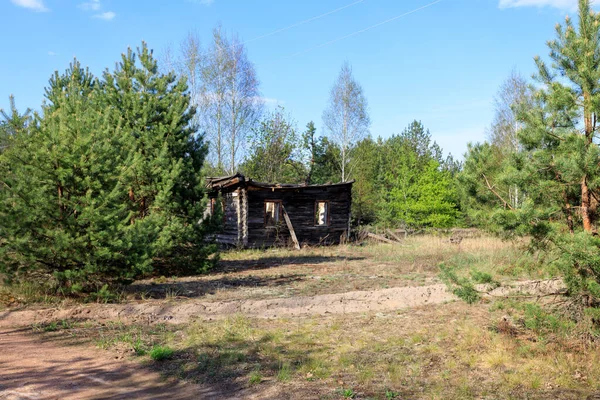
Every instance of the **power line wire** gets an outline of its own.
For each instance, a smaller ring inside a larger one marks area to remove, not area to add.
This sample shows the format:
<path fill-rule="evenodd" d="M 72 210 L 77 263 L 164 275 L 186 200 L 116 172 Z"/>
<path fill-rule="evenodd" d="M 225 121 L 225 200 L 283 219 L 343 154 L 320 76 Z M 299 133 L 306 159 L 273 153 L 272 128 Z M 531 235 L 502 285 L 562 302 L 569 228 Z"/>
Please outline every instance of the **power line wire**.
<path fill-rule="evenodd" d="M 357 0 L 350 3 L 332 10 L 282 28 L 280 28 L 270 32 L 239 43 L 237 43 L 231 46 L 226 50 L 234 49 L 237 47 L 256 41 L 266 38 L 308 23 L 318 20 L 364 2 L 365 0 Z M 210 54 L 210 51 L 204 51 L 192 57 L 182 60 L 178 60 L 169 62 L 171 67 L 175 64 L 183 64 L 187 61 L 191 60 L 198 57 Z"/>
<path fill-rule="evenodd" d="M 432 6 L 442 1 L 443 0 L 437 0 L 423 6 L 396 16 L 368 27 L 351 33 L 340 37 L 323 43 L 305 50 L 295 53 L 288 57 L 293 57 L 307 53 L 316 49 L 324 47 L 333 44 L 350 37 L 355 36 L 394 21 L 401 18 L 417 12 L 424 9 Z"/>
<path fill-rule="evenodd" d="M 425 5 L 393 17 L 370 26 L 340 37 L 326 42 L 299 52 L 294 53 L 288 56 L 279 57 L 271 61 L 272 62 L 291 58 L 300 55 L 305 54 L 309 52 L 338 42 L 351 37 L 358 35 L 409 15 L 430 7 L 444 0 L 436 0 Z M 361 0 L 349 4 L 345 6 L 321 15 L 330 14 L 353 5 L 366 0 Z M 237 70 L 237 72 L 244 72 L 250 69 L 255 69 L 257 64 L 252 63 L 248 67 Z M 175 63 L 180 63 L 184 61 L 171 63 L 171 67 Z M 255 40 L 259 40 L 256 38 L 249 41 Z M 232 46 L 233 49 L 236 46 Z"/>
<path fill-rule="evenodd" d="M 351 3 L 328 12 L 319 15 L 297 23 L 291 25 L 284 28 L 278 29 L 269 33 L 250 39 L 241 43 L 241 45 L 245 44 L 277 34 L 288 30 L 305 24 L 325 17 L 356 5 L 365 1 L 366 0 L 358 0 Z"/>

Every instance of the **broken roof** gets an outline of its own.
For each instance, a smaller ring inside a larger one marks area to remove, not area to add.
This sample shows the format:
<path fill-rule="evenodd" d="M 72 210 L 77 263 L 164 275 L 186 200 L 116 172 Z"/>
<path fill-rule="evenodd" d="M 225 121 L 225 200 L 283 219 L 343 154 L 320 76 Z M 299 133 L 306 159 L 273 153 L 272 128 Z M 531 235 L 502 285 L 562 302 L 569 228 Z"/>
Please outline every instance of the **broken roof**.
<path fill-rule="evenodd" d="M 350 185 L 354 183 L 354 180 L 351 181 L 333 184 L 330 183 L 326 184 L 309 185 L 305 184 L 290 184 L 270 183 L 256 182 L 251 179 L 246 179 L 246 177 L 239 173 L 233 175 L 220 177 L 207 177 L 207 187 L 214 190 L 236 187 L 242 185 L 268 189 L 289 189 L 313 187 L 324 187 L 344 185 Z"/>

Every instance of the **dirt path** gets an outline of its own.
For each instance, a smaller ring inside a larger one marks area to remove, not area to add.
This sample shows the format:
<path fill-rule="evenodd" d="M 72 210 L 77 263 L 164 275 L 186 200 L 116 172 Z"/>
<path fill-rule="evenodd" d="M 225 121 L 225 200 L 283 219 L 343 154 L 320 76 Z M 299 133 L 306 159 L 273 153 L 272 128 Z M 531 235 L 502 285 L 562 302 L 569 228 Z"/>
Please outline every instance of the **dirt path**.
<path fill-rule="evenodd" d="M 177 382 L 167 382 L 156 372 L 151 371 L 136 363 L 124 360 L 117 360 L 106 352 L 86 346 L 61 343 L 60 341 L 42 340 L 24 330 L 2 330 L 0 334 L 0 400 L 95 399 L 164 399 L 175 400 L 224 398 L 211 388 Z"/>
<path fill-rule="evenodd" d="M 304 297 L 258 300 L 242 300 L 219 302 L 203 302 L 194 300 L 174 301 L 148 301 L 141 303 L 118 305 L 88 305 L 65 309 L 47 309 L 41 310 L 7 311 L 0 313 L 0 326 L 19 326 L 65 319 L 118 320 L 127 323 L 156 323 L 160 322 L 183 323 L 196 319 L 208 320 L 226 317 L 235 313 L 257 318 L 272 318 L 368 312 L 378 312 L 389 311 L 432 304 L 440 304 L 457 299 L 443 284 L 428 286 L 392 288 L 373 291 L 360 291 Z M 489 293 L 493 296 L 503 296 L 515 292 L 534 294 L 545 294 L 557 292 L 563 288 L 562 280 L 549 280 L 547 281 L 525 281 L 513 283 L 508 287 L 500 287 Z M 479 290 L 484 290 L 484 286 L 479 286 Z"/>
<path fill-rule="evenodd" d="M 120 320 L 124 322 L 163 322 L 182 323 L 194 319 L 211 319 L 239 313 L 252 317 L 266 318 L 388 311 L 431 304 L 438 304 L 454 300 L 454 296 L 442 284 L 423 287 L 395 288 L 372 291 L 360 291 L 309 297 L 221 302 L 200 302 L 191 300 L 180 302 L 151 302 L 121 305 L 90 305 L 60 310 L 47 309 L 43 310 L 7 311 L 0 314 L 0 400 L 75 399 L 165 399 L 171 400 L 235 398 L 236 393 L 223 394 L 212 388 L 163 380 L 159 374 L 131 361 L 113 358 L 106 352 L 69 341 L 65 341 L 63 336 L 46 336 L 43 341 L 31 333 L 31 328 L 17 329 L 13 327 L 71 318 L 103 320 Z M 513 284 L 511 288 L 499 288 L 489 293 L 494 296 L 503 296 L 515 292 L 541 294 L 556 292 L 562 288 L 562 282 L 557 280 L 538 282 L 528 281 Z"/>

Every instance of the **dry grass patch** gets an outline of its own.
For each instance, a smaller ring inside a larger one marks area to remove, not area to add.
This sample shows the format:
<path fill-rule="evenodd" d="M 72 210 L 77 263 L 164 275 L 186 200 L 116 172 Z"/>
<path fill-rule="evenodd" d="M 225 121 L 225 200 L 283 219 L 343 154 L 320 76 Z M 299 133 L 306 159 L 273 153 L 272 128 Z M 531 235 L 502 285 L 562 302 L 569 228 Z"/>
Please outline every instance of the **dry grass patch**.
<path fill-rule="evenodd" d="M 600 389 L 600 352 L 597 344 L 579 340 L 577 326 L 565 320 L 548 323 L 552 314 L 541 314 L 538 308 L 529 312 L 526 305 L 517 305 L 509 310 L 519 325 L 519 334 L 512 336 L 496 329 L 496 323 L 509 309 L 484 305 L 469 306 L 458 303 L 388 313 L 271 320 L 251 319 L 237 315 L 221 321 L 200 322 L 178 327 L 164 325 L 149 327 L 117 325 L 88 327 L 87 332 L 102 346 L 123 353 L 123 344 L 130 349 L 128 354 L 135 355 L 167 374 L 182 379 L 219 385 L 223 389 L 249 396 L 268 393 L 270 398 L 302 399 L 307 398 L 343 398 L 343 393 L 352 391 L 354 398 L 416 398 L 420 399 L 467 398 L 503 399 L 508 398 L 548 398 L 579 399 Z M 150 349 L 156 346 L 166 346 L 174 351 L 172 358 L 154 364 L 147 353 L 136 349 Z"/>
<path fill-rule="evenodd" d="M 460 275 L 468 275 L 473 271 L 482 271 L 490 274 L 497 280 L 544 277 L 549 276 L 532 257 L 524 252 L 523 244 L 503 241 L 492 237 L 465 238 L 459 245 L 451 244 L 446 237 L 426 235 L 407 238 L 401 245 L 370 243 L 323 247 L 305 248 L 299 251 L 281 248 L 262 250 L 229 251 L 222 254 L 220 265 L 205 275 L 181 278 L 173 277 L 157 277 L 136 282 L 122 292 L 118 289 L 111 290 L 109 297 L 100 296 L 77 299 L 58 296 L 55 289 L 41 285 L 24 284 L 11 287 L 0 285 L 0 306 L 9 307 L 39 303 L 53 304 L 60 303 L 74 303 L 84 301 L 123 302 L 134 300 L 166 299 L 176 301 L 200 297 L 210 301 L 276 298 L 319 295 L 408 286 L 418 286 L 439 283 L 439 265 L 443 263 L 452 268 Z"/>
<path fill-rule="evenodd" d="M 489 272 L 496 280 L 523 278 L 538 278 L 547 276 L 528 254 L 524 252 L 523 244 L 503 241 L 492 237 L 465 238 L 460 245 L 450 244 L 445 237 L 428 235 L 407 238 L 402 245 L 380 244 L 348 245 L 327 247 L 305 248 L 299 251 L 282 249 L 232 251 L 223 253 L 219 267 L 204 276 L 174 279 L 163 278 L 137 282 L 131 289 L 133 296 L 140 298 L 163 298 L 175 290 L 180 298 L 202 297 L 213 301 L 306 296 L 408 286 L 418 286 L 439 283 L 439 264 L 444 263 L 456 270 L 458 274 L 468 275 L 473 271 Z"/>

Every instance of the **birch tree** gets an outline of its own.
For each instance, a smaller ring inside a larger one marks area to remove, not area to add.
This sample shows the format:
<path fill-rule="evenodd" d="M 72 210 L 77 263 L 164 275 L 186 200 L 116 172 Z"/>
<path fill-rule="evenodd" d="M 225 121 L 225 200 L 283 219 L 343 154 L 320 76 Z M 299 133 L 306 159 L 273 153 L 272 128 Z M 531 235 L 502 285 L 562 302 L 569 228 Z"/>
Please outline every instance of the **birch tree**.
<path fill-rule="evenodd" d="M 329 137 L 340 146 L 340 156 L 341 182 L 347 181 L 351 175 L 352 167 L 349 152 L 353 144 L 365 137 L 369 133 L 370 119 L 368 113 L 368 104 L 361 85 L 355 80 L 352 74 L 352 69 L 349 63 L 345 62 L 340 71 L 339 75 L 330 92 L 329 104 L 323 114 L 323 122 Z"/>
<path fill-rule="evenodd" d="M 263 104 L 259 89 L 259 81 L 253 64 L 249 59 L 244 45 L 236 35 L 228 36 L 219 26 L 213 30 L 213 41 L 208 53 L 202 75 L 204 86 L 203 90 L 202 111 L 205 117 L 204 122 L 212 144 L 212 151 L 216 167 L 219 171 L 235 173 L 239 161 L 242 157 L 247 135 L 249 134 L 261 115 Z"/>
<path fill-rule="evenodd" d="M 202 77 L 204 62 L 206 55 L 203 51 L 199 35 L 195 32 L 190 32 L 183 41 L 180 46 L 180 61 L 176 63 L 176 70 L 180 76 L 186 76 L 191 100 L 191 106 L 197 109 L 197 113 L 194 117 L 194 122 L 199 124 L 203 114 L 201 107 L 202 103 L 202 98 L 204 94 L 204 86 L 202 81 Z"/>
<path fill-rule="evenodd" d="M 496 146 L 503 152 L 508 153 L 519 151 L 519 146 L 518 133 L 520 126 L 515 110 L 521 107 L 532 108 L 532 94 L 527 81 L 516 71 L 513 70 L 507 79 L 503 82 L 494 98 L 495 117 L 488 133 L 489 141 Z"/>
<path fill-rule="evenodd" d="M 497 153 L 492 156 L 501 163 L 509 159 L 514 154 L 522 150 L 518 135 L 522 126 L 517 117 L 517 110 L 527 110 L 533 108 L 533 95 L 527 81 L 517 72 L 513 70 L 507 79 L 503 82 L 494 98 L 494 104 L 495 112 L 494 119 L 488 132 L 488 137 L 493 151 Z M 519 189 L 518 185 L 510 184 L 497 190 L 505 192 L 506 199 L 513 208 L 518 208 L 524 199 Z M 487 185 L 495 185 L 488 181 Z"/>

